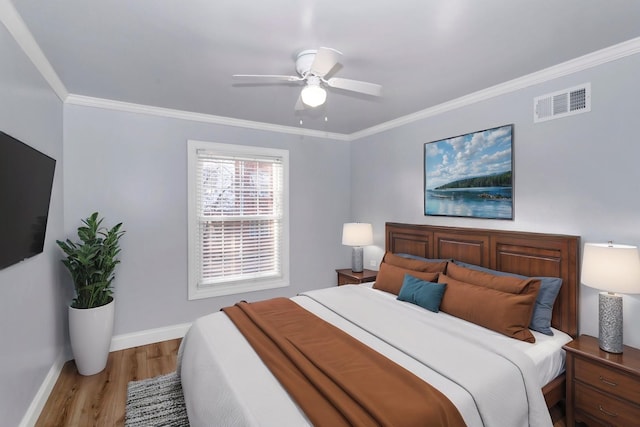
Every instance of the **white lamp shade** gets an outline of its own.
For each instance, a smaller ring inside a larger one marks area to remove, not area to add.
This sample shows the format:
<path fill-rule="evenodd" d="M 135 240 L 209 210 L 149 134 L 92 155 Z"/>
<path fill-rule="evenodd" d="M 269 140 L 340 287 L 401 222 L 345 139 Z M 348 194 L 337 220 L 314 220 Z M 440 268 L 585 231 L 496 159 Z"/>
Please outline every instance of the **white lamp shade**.
<path fill-rule="evenodd" d="M 326 100 L 326 90 L 318 85 L 309 84 L 302 89 L 301 96 L 303 103 L 311 107 L 316 107 L 323 104 Z"/>
<path fill-rule="evenodd" d="M 616 293 L 640 293 L 640 256 L 636 246 L 613 244 L 586 243 L 584 247 L 582 264 L 581 279 L 583 284 L 590 287 Z"/>
<path fill-rule="evenodd" d="M 373 238 L 372 225 L 367 223 L 346 223 L 343 225 L 342 242 L 343 245 L 352 246 L 362 246 L 371 245 L 373 242 Z"/>

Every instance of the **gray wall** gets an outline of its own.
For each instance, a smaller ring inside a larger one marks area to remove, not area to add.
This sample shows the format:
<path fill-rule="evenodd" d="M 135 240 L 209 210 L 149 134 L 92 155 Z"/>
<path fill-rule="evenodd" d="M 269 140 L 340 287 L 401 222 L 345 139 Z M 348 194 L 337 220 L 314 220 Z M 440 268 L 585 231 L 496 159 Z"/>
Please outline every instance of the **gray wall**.
<path fill-rule="evenodd" d="M 2 25 L 0 25 L 0 112 L 0 129 L 57 160 L 44 253 L 0 271 L 0 340 L 2 347 L 0 354 L 0 424 L 8 426 L 18 425 L 49 370 L 64 346 L 66 334 L 66 291 L 60 286 L 60 255 L 54 240 L 63 232 L 62 173 L 62 103 Z M 0 211 L 2 204 L 7 202 L 0 199 Z"/>
<path fill-rule="evenodd" d="M 199 316 L 216 311 L 241 299 L 256 300 L 282 295 L 292 296 L 301 291 L 331 285 L 336 282 L 335 269 L 348 265 L 349 249 L 340 245 L 342 223 L 350 220 L 350 150 L 348 142 L 312 138 L 80 106 L 66 105 L 64 130 L 65 234 L 74 238 L 80 219 L 97 210 L 104 216 L 107 226 L 122 221 L 126 233 L 122 241 L 121 263 L 116 270 L 115 290 L 116 298 L 116 335 L 192 321 Z M 292 285 L 286 288 L 191 301 L 187 300 L 187 152 L 186 143 L 188 139 L 288 149 L 290 154 L 290 279 Z"/>
<path fill-rule="evenodd" d="M 583 242 L 613 242 L 640 245 L 640 199 L 638 190 L 640 178 L 640 141 L 639 136 L 640 100 L 640 55 L 636 55 L 442 114 L 356 141 L 352 143 L 352 214 L 360 220 L 373 223 L 376 245 L 365 249 L 365 265 L 379 262 L 384 248 L 384 222 L 389 221 L 455 226 L 521 230 L 580 235 Z M 423 145 L 428 142 L 509 123 L 514 123 L 514 221 L 507 221 L 423 216 Z M 586 82 L 592 83 L 592 112 L 537 124 L 533 124 L 533 97 L 571 87 Z M 598 291 L 581 285 L 580 310 L 580 332 L 598 336 Z M 624 343 L 640 348 L 640 295 L 624 295 Z"/>

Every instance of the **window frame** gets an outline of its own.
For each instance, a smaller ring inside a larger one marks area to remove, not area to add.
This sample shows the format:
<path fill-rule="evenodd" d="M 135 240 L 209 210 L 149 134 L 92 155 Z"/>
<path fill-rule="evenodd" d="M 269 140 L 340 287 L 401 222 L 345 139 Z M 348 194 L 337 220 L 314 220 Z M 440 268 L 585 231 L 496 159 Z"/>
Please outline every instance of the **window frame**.
<path fill-rule="evenodd" d="M 188 164 L 187 168 L 188 180 L 188 299 L 191 300 L 243 293 L 261 290 L 289 287 L 289 151 L 282 149 L 192 140 L 188 140 Z M 281 161 L 283 170 L 282 205 L 282 224 L 281 231 L 282 235 L 280 252 L 281 272 L 280 278 L 254 278 L 241 281 L 223 282 L 206 286 L 199 286 L 200 272 L 198 248 L 200 242 L 197 193 L 198 185 L 198 150 L 210 150 L 221 156 L 246 157 L 278 157 Z"/>

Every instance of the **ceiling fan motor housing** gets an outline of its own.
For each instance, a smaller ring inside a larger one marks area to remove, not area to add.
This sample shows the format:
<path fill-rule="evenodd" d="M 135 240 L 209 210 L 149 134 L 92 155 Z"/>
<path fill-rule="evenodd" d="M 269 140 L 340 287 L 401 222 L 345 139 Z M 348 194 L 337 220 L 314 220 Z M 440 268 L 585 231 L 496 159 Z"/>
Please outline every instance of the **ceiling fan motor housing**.
<path fill-rule="evenodd" d="M 318 50 L 304 50 L 298 54 L 296 61 L 296 70 L 300 76 L 304 77 L 310 70 Z"/>

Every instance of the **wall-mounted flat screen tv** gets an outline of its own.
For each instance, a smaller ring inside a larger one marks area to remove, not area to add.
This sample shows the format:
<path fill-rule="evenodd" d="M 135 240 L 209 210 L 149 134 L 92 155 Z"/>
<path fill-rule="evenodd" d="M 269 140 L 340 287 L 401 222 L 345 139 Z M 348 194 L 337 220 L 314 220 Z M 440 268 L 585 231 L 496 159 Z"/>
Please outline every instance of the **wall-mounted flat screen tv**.
<path fill-rule="evenodd" d="M 43 252 L 56 160 L 50 157 L 5 133 L 0 131 L 0 270 Z"/>

